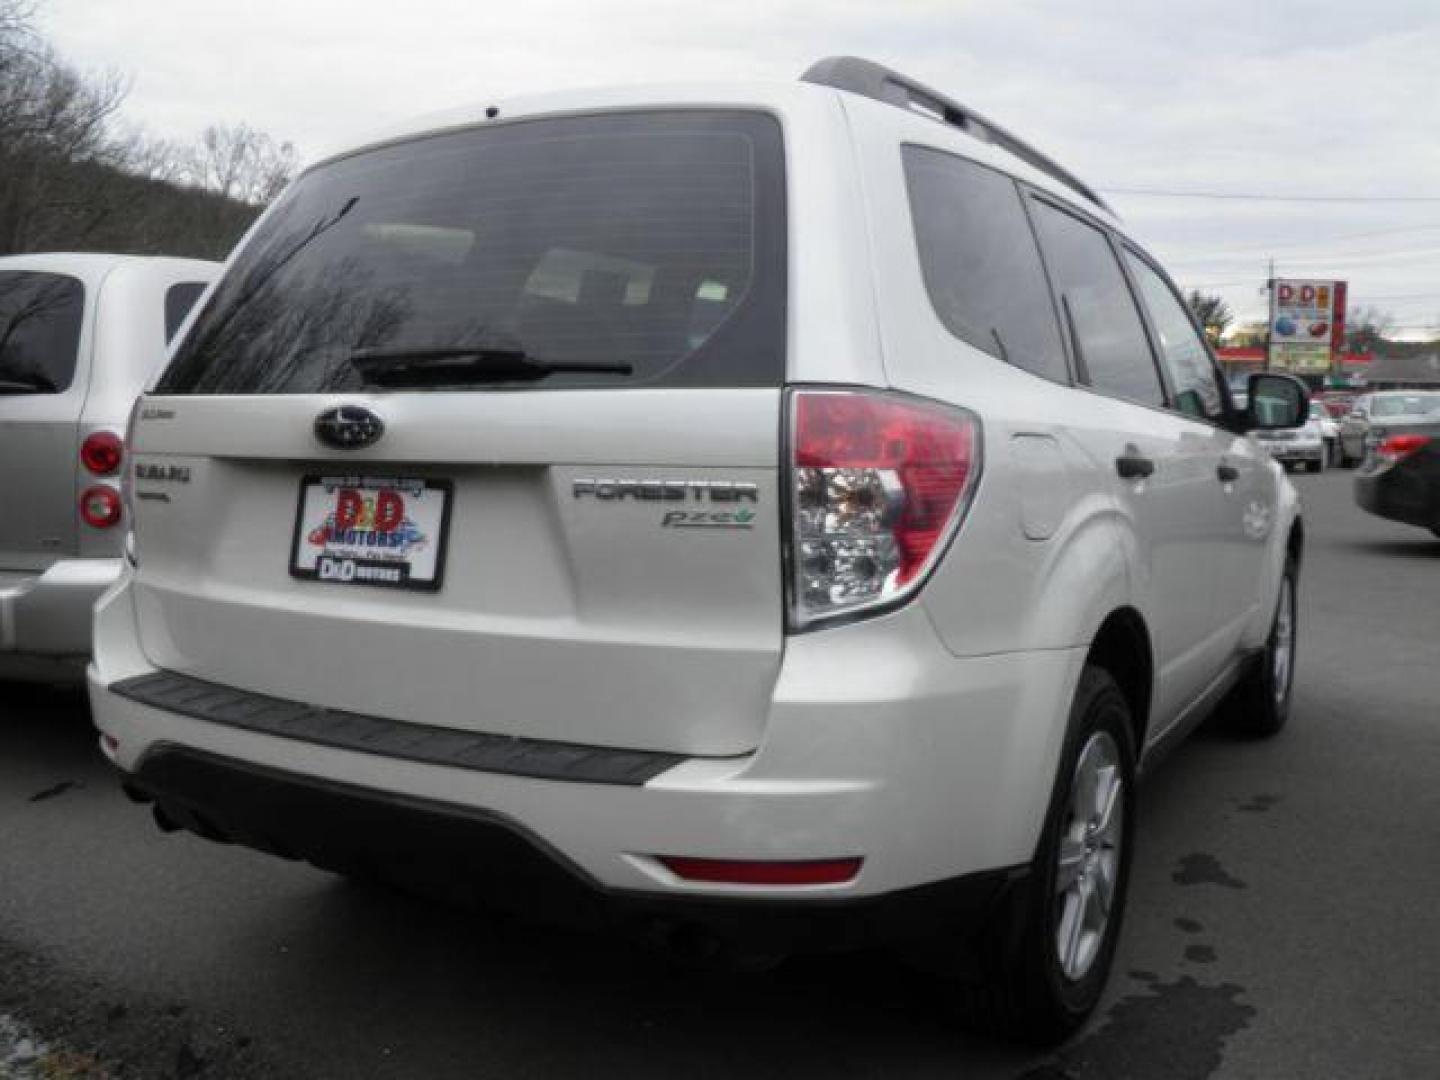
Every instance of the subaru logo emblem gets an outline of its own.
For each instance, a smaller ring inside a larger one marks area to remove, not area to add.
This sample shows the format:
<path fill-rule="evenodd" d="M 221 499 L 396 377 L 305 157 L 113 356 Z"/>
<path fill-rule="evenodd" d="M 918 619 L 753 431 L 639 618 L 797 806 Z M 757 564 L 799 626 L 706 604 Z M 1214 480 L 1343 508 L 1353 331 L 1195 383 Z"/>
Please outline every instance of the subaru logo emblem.
<path fill-rule="evenodd" d="M 360 406 L 344 405 L 325 410 L 315 420 L 314 431 L 317 438 L 327 445 L 342 449 L 352 449 L 364 447 L 375 443 L 384 432 L 384 424 L 381 418 L 366 408 Z"/>

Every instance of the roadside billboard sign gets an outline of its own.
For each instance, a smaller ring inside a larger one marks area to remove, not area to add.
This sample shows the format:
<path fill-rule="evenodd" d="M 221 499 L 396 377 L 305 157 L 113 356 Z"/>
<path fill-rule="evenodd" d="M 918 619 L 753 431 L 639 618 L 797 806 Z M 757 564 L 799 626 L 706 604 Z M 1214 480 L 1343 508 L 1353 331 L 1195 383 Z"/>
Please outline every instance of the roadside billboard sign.
<path fill-rule="evenodd" d="M 1332 358 L 1329 343 L 1318 344 L 1274 343 L 1271 350 L 1270 365 L 1272 369 L 1287 371 L 1298 374 L 1326 374 L 1331 370 Z"/>
<path fill-rule="evenodd" d="M 1346 284 L 1330 280 L 1295 279 L 1275 279 L 1271 288 L 1270 347 L 1269 366 L 1274 369 L 1306 374 L 1324 374 L 1330 372 L 1336 341 L 1342 341 Z"/>

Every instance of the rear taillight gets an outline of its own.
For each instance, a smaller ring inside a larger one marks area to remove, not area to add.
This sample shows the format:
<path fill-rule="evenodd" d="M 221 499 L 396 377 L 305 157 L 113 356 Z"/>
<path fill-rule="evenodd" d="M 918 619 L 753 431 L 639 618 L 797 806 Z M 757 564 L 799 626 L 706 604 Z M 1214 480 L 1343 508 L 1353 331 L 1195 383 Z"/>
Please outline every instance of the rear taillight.
<path fill-rule="evenodd" d="M 124 458 L 124 445 L 119 435 L 108 431 L 96 431 L 87 436 L 82 443 L 80 451 L 81 462 L 88 472 L 96 476 L 112 476 L 121 468 Z"/>
<path fill-rule="evenodd" d="M 1392 464 L 1416 453 L 1428 446 L 1432 440 L 1430 436 L 1418 434 L 1400 434 L 1390 436 L 1381 441 L 1376 448 L 1376 457 L 1381 461 Z"/>
<path fill-rule="evenodd" d="M 81 517 L 87 525 L 99 529 L 109 528 L 118 524 L 123 518 L 123 509 L 120 495 L 115 488 L 107 485 L 94 485 L 84 490 L 81 494 L 79 508 Z"/>
<path fill-rule="evenodd" d="M 792 626 L 797 629 L 819 620 L 893 605 L 914 592 L 932 569 L 961 520 L 979 474 L 981 441 L 978 420 L 968 411 L 880 391 L 796 390 L 791 397 Z"/>

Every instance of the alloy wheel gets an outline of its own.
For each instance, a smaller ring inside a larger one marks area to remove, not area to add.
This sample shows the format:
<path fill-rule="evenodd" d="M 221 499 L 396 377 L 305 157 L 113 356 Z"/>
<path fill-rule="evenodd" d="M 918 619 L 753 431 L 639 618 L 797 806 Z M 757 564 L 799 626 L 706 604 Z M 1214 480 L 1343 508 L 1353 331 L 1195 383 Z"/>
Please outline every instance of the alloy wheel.
<path fill-rule="evenodd" d="M 1109 732 L 1097 731 L 1089 736 L 1078 758 L 1072 778 L 1066 818 L 1058 846 L 1056 886 L 1058 914 L 1055 931 L 1056 953 L 1065 977 L 1073 982 L 1084 978 L 1101 952 L 1118 888 L 1124 830 L 1124 796 L 1119 747 Z"/>

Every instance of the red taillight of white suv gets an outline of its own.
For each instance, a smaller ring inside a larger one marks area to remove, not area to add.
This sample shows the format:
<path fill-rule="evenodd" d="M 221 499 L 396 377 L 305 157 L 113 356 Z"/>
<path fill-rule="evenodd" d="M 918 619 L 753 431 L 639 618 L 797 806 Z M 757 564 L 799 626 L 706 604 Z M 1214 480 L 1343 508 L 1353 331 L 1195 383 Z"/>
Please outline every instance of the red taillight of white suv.
<path fill-rule="evenodd" d="M 83 440 L 80 450 L 81 465 L 91 476 L 109 479 L 121 470 L 125 463 L 125 447 L 120 436 L 111 431 L 94 431 Z M 96 529 L 107 529 L 119 524 L 123 517 L 122 499 L 119 492 L 108 482 L 90 484 L 80 492 L 78 500 L 79 515 L 86 525 Z"/>
<path fill-rule="evenodd" d="M 124 445 L 120 436 L 110 431 L 95 431 L 85 438 L 80 449 L 81 462 L 90 473 L 97 476 L 110 476 L 119 471 L 124 459 Z"/>
<path fill-rule="evenodd" d="M 914 593 L 937 562 L 964 515 L 980 472 L 980 424 L 972 413 L 930 401 L 878 391 L 807 389 L 793 391 L 790 400 L 790 459 L 792 558 L 792 627 L 798 629 L 823 619 L 891 606 Z"/>

